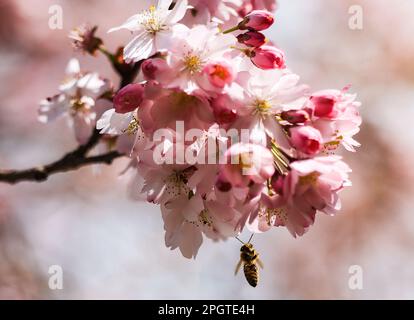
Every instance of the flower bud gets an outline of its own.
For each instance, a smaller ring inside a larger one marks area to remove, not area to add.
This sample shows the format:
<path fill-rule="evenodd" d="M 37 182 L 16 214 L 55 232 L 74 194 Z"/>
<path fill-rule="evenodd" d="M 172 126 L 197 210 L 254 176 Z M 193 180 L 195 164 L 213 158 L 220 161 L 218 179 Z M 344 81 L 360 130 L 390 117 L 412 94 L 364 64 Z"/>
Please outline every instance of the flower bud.
<path fill-rule="evenodd" d="M 146 80 L 156 80 L 164 71 L 168 70 L 168 66 L 166 61 L 164 59 L 158 58 L 154 58 L 152 59 L 148 59 L 143 62 L 141 66 L 142 71 L 144 76 Z"/>
<path fill-rule="evenodd" d="M 127 113 L 133 111 L 138 108 L 141 104 L 143 100 L 144 92 L 144 86 L 141 84 L 129 84 L 123 88 L 118 92 L 114 98 L 114 107 L 116 112 L 122 114 Z"/>
<path fill-rule="evenodd" d="M 265 70 L 276 69 L 282 69 L 286 68 L 285 61 L 285 57 L 283 51 L 275 47 L 266 45 L 255 49 L 250 53 L 250 57 L 254 65 L 261 69 Z"/>
<path fill-rule="evenodd" d="M 253 31 L 249 31 L 241 35 L 237 36 L 238 42 L 250 47 L 255 47 L 255 48 L 263 46 L 267 41 L 265 35 L 259 32 Z"/>
<path fill-rule="evenodd" d="M 330 118 L 334 118 L 336 115 L 335 105 L 338 100 L 338 93 L 335 91 L 321 91 L 314 94 L 310 99 L 313 106 L 314 112 L 314 116 L 319 117 Z"/>
<path fill-rule="evenodd" d="M 254 31 L 260 31 L 268 29 L 274 22 L 274 18 L 272 14 L 270 12 L 263 10 L 255 10 L 245 16 L 245 18 L 240 22 L 238 26 L 240 30 L 246 30 L 246 29 Z"/>
<path fill-rule="evenodd" d="M 281 119 L 286 121 L 292 124 L 300 124 L 304 123 L 309 120 L 309 114 L 304 110 L 289 110 L 281 113 Z"/>
<path fill-rule="evenodd" d="M 322 146 L 322 136 L 319 130 L 309 126 L 301 126 L 290 129 L 291 138 L 291 142 L 294 147 L 299 151 L 305 154 L 310 156 L 314 155 L 320 151 Z"/>

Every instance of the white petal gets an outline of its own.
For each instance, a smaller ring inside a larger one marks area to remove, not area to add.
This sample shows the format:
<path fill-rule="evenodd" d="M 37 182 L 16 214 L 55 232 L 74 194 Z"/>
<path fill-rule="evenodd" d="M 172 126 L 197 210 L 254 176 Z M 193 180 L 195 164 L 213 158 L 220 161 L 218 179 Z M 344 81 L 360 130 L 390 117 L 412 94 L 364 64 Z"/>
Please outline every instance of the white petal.
<path fill-rule="evenodd" d="M 132 31 L 137 31 L 141 29 L 141 23 L 140 25 L 141 18 L 141 14 L 137 14 L 131 17 L 121 25 L 117 27 L 112 28 L 107 32 L 109 33 L 120 30 L 125 29 Z"/>
<path fill-rule="evenodd" d="M 103 114 L 101 118 L 97 122 L 96 128 L 103 134 L 119 135 L 124 133 L 124 132 L 128 127 L 130 123 L 133 118 L 133 113 L 122 114 L 116 113 L 114 109 L 110 109 Z"/>
<path fill-rule="evenodd" d="M 188 8 L 188 1 L 186 0 L 178 0 L 175 5 L 173 10 L 170 11 L 165 21 L 166 24 L 173 24 L 178 22 L 183 19 L 185 15 Z"/>
<path fill-rule="evenodd" d="M 66 74 L 72 76 L 76 75 L 80 73 L 80 65 L 79 61 L 75 58 L 74 58 L 70 60 L 66 68 Z"/>
<path fill-rule="evenodd" d="M 145 31 L 133 39 L 124 49 L 124 58 L 127 62 L 132 61 L 136 62 L 141 60 L 146 59 L 151 56 L 154 52 L 154 39 L 152 35 Z"/>
<path fill-rule="evenodd" d="M 69 101 L 65 95 L 61 94 L 56 96 L 49 99 L 44 100 L 40 102 L 39 113 L 38 120 L 43 123 L 47 123 L 48 122 L 53 121 L 64 114 L 64 113 L 68 111 L 69 105 Z"/>
<path fill-rule="evenodd" d="M 170 8 L 172 1 L 173 0 L 159 0 L 157 6 L 157 11 L 168 11 L 169 7 Z"/>
<path fill-rule="evenodd" d="M 90 96 L 96 99 L 97 98 L 105 92 L 108 88 L 108 83 L 101 79 L 97 73 L 89 73 L 91 74 L 87 74 L 78 81 L 77 85 L 79 89 L 82 89 L 82 94 Z"/>

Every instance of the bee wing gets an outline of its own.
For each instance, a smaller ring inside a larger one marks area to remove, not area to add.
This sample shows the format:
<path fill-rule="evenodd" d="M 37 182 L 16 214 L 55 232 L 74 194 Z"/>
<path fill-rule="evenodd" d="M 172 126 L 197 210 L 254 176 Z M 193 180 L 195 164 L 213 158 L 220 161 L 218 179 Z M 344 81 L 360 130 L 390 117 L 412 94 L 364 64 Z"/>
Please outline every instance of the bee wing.
<path fill-rule="evenodd" d="M 259 268 L 264 269 L 264 265 L 262 261 L 259 259 L 257 259 L 257 264 L 261 267 Z"/>
<path fill-rule="evenodd" d="M 242 265 L 242 261 L 243 262 L 241 258 L 236 266 L 235 273 L 236 276 L 237 274 L 240 269 Z"/>

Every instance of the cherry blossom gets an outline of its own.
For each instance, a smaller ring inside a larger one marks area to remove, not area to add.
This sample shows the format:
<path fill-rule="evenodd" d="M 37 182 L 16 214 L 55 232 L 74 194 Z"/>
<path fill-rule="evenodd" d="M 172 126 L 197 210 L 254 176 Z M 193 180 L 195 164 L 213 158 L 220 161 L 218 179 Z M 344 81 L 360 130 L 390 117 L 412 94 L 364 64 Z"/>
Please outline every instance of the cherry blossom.
<path fill-rule="evenodd" d="M 120 26 L 109 31 L 128 29 L 135 37 L 114 55 L 110 53 L 101 39 L 95 36 L 97 28 L 82 28 L 70 34 L 77 48 L 92 55 L 102 52 L 122 77 L 122 85 L 116 92 L 96 73 L 81 73 L 77 60 L 72 60 L 67 70 L 66 79 L 55 96 L 41 102 L 39 120 L 47 122 L 66 114 L 71 121 L 79 142 L 85 142 L 95 127 L 108 143 L 108 149 L 130 158 L 124 174 L 131 174 L 128 193 L 133 197 L 159 206 L 163 220 L 166 246 L 172 250 L 178 249 L 185 258 L 195 258 L 205 239 L 217 241 L 236 237 L 244 230 L 256 233 L 264 233 L 282 226 L 295 237 L 304 235 L 315 222 L 319 212 L 335 216 L 341 209 L 340 192 L 351 185 L 350 178 L 351 169 L 337 153 L 342 145 L 346 151 L 355 151 L 359 144 L 354 138 L 361 126 L 360 103 L 348 86 L 341 90 L 332 89 L 313 91 L 289 67 L 289 62 L 283 50 L 271 44 L 262 32 L 278 21 L 270 11 L 276 9 L 276 0 L 161 0 L 147 10 L 133 16 Z"/>
<path fill-rule="evenodd" d="M 79 61 L 73 58 L 68 64 L 66 71 L 66 78 L 59 88 L 59 93 L 52 97 L 41 101 L 39 111 L 39 121 L 45 123 L 53 121 L 62 116 L 68 116 L 70 123 L 74 128 L 76 138 L 78 142 L 82 144 L 86 142 L 96 124 L 96 121 L 108 107 L 108 102 L 102 101 L 105 93 L 111 91 L 111 86 L 108 80 L 103 79 L 96 73 L 85 73 L 81 72 Z"/>

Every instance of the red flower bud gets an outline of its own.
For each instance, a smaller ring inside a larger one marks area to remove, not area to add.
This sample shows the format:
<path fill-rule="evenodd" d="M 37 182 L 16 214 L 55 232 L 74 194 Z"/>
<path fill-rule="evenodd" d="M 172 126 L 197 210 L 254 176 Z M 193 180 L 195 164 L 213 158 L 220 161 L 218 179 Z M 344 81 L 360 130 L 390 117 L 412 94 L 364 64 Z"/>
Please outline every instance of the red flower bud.
<path fill-rule="evenodd" d="M 285 62 L 285 57 L 283 51 L 275 47 L 266 45 L 255 49 L 249 54 L 252 61 L 258 68 L 266 70 L 273 69 L 283 69 L 286 67 Z"/>
<path fill-rule="evenodd" d="M 266 40 L 266 36 L 263 34 L 259 32 L 253 31 L 249 31 L 241 35 L 237 36 L 238 42 L 246 45 L 250 47 L 260 47 L 264 45 L 267 41 Z"/>
<path fill-rule="evenodd" d="M 290 111 L 285 111 L 281 113 L 281 119 L 286 121 L 292 124 L 299 124 L 304 123 L 309 120 L 309 114 L 304 110 L 288 110 Z"/>
<path fill-rule="evenodd" d="M 141 84 L 129 84 L 123 88 L 118 92 L 114 98 L 114 108 L 117 113 L 127 113 L 133 111 L 139 107 L 143 100 L 144 92 L 144 86 Z"/>
<path fill-rule="evenodd" d="M 338 100 L 338 94 L 334 94 L 337 92 L 325 91 L 320 91 L 322 92 L 315 93 L 310 99 L 313 105 L 314 111 L 314 115 L 317 117 L 332 118 L 336 116 L 335 106 Z"/>
<path fill-rule="evenodd" d="M 274 18 L 272 14 L 270 12 L 263 10 L 255 10 L 245 16 L 245 18 L 240 22 L 238 26 L 240 30 L 246 30 L 246 29 L 254 31 L 260 31 L 268 29 L 274 22 Z"/>
<path fill-rule="evenodd" d="M 291 138 L 291 142 L 294 147 L 299 151 L 312 156 L 319 152 L 322 146 L 322 137 L 320 131 L 312 127 L 308 126 L 301 126 L 290 129 Z"/>

